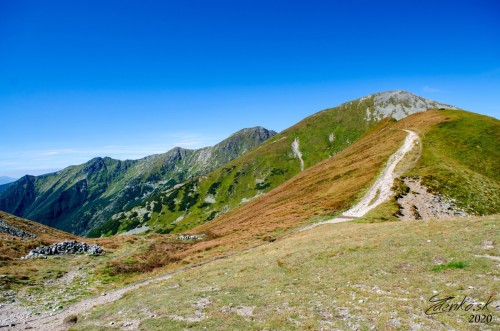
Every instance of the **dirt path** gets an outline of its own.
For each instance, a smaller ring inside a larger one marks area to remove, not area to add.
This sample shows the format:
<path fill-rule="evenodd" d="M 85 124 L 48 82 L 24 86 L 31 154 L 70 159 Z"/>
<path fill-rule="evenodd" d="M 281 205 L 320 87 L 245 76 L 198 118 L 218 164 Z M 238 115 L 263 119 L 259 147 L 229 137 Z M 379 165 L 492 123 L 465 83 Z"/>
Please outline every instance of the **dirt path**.
<path fill-rule="evenodd" d="M 109 303 L 117 300 L 123 296 L 126 292 L 142 287 L 154 282 L 168 279 L 172 277 L 172 273 L 152 278 L 115 290 L 105 293 L 98 297 L 90 298 L 79 302 L 58 313 L 44 313 L 36 315 L 31 314 L 28 309 L 19 306 L 6 304 L 2 306 L 2 311 L 8 314 L 0 327 L 9 330 L 21 330 L 28 329 L 57 331 L 55 330 L 66 330 L 69 326 L 63 325 L 64 319 L 71 315 L 77 315 L 92 308 L 94 306 Z"/>
<path fill-rule="evenodd" d="M 89 298 L 76 303 L 61 311 L 56 313 L 52 313 L 48 312 L 39 314 L 32 314 L 28 308 L 14 304 L 0 304 L 0 330 L 23 330 L 28 329 L 44 331 L 61 331 L 69 329 L 71 325 L 64 325 L 64 319 L 71 315 L 78 315 L 90 309 L 95 306 L 110 303 L 120 299 L 125 293 L 156 282 L 169 279 L 175 275 L 184 271 L 198 268 L 212 262 L 233 256 L 269 243 L 264 242 L 241 250 L 224 255 L 218 256 L 209 260 L 193 265 L 181 268 L 166 274 L 151 278 L 105 293 L 98 297 Z"/>
<path fill-rule="evenodd" d="M 392 195 L 392 187 L 394 180 L 397 176 L 394 171 L 397 165 L 413 147 L 419 139 L 418 135 L 414 132 L 409 130 L 405 130 L 408 134 L 402 146 L 393 154 L 389 158 L 387 164 L 382 173 L 375 183 L 371 186 L 367 192 L 358 203 L 338 217 L 325 221 L 310 225 L 301 230 L 306 230 L 322 224 L 329 224 L 345 222 L 355 219 L 364 215 L 369 211 L 389 199 Z"/>

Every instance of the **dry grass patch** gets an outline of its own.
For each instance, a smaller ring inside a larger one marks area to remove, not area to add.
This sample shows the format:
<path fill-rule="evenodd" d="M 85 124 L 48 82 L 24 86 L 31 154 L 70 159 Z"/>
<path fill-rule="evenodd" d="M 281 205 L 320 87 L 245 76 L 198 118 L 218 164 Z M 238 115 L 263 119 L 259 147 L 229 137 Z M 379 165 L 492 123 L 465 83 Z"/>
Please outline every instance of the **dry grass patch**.
<path fill-rule="evenodd" d="M 192 245 L 192 243 L 186 242 L 182 242 L 170 236 L 153 235 L 150 242 L 149 242 L 137 252 L 121 258 L 115 259 L 109 262 L 107 266 L 107 273 L 112 276 L 124 274 L 144 273 L 149 272 L 180 261 L 185 255 L 186 248 Z"/>

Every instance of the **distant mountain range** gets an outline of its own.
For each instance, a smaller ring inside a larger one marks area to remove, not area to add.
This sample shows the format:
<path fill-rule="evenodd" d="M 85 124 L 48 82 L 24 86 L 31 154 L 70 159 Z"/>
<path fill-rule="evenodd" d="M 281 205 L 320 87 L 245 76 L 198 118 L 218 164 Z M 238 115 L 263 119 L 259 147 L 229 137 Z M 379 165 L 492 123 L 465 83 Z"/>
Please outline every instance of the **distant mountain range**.
<path fill-rule="evenodd" d="M 53 227 L 77 234 L 85 234 L 96 226 L 109 220 L 111 216 L 123 210 L 129 209 L 140 203 L 156 190 L 166 190 L 188 179 L 205 174 L 223 165 L 276 134 L 275 132 L 259 127 L 239 131 L 215 146 L 194 150 L 175 148 L 163 154 L 154 155 L 138 160 L 130 160 L 122 161 L 109 158 L 95 158 L 81 165 L 69 167 L 57 172 L 40 176 L 25 176 L 8 186 L 0 195 L 0 210 L 25 217 Z"/>
<path fill-rule="evenodd" d="M 0 185 L 6 184 L 16 181 L 17 179 L 5 176 L 0 176 Z"/>
<path fill-rule="evenodd" d="M 432 109 L 458 109 L 452 106 L 436 102 L 402 91 L 391 91 L 370 95 L 312 115 L 279 134 L 260 127 L 241 130 L 217 145 L 198 150 L 174 149 L 166 153 L 135 160 L 120 161 L 109 158 L 95 158 L 82 165 L 69 167 L 58 172 L 41 176 L 25 176 L 8 186 L 0 195 L 0 209 L 13 214 L 31 219 L 75 234 L 92 236 L 111 235 L 140 227 L 162 233 L 183 231 L 208 222 L 253 199 L 279 186 L 302 171 L 341 152 L 367 133 L 383 119 L 389 117 L 400 119 L 412 114 Z"/>

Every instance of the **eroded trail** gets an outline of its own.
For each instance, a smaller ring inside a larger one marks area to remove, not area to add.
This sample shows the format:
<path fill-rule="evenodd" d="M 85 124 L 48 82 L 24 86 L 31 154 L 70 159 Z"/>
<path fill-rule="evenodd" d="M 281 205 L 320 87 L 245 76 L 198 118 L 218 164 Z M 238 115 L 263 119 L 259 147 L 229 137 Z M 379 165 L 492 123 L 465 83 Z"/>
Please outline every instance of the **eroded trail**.
<path fill-rule="evenodd" d="M 355 205 L 341 215 L 332 219 L 307 226 L 302 230 L 306 230 L 322 224 L 326 224 L 339 223 L 349 221 L 365 215 L 369 211 L 381 204 L 392 196 L 392 188 L 394 180 L 397 176 L 394 171 L 397 165 L 414 146 L 420 137 L 414 132 L 409 130 L 405 130 L 408 134 L 402 146 L 393 154 L 389 158 L 386 166 L 377 180 L 369 189 L 360 201 Z"/>

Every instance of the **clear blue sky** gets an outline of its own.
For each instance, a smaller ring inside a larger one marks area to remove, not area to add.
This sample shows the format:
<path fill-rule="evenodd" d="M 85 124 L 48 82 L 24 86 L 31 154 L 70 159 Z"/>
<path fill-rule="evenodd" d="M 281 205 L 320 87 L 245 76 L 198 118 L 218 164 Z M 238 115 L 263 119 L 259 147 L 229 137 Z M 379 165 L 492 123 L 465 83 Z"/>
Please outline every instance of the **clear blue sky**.
<path fill-rule="evenodd" d="M 432 99 L 498 118 L 500 113 L 500 5 L 497 0 L 425 1 L 260 1 L 196 1 L 190 0 L 166 1 L 48 1 L 0 0 L 0 175 L 17 177 L 27 174 L 41 174 L 86 161 L 94 156 L 109 156 L 121 159 L 134 158 L 165 151 L 177 145 L 190 148 L 212 145 L 239 129 L 258 125 L 280 131 L 313 113 L 349 100 L 380 91 L 402 89 Z"/>

